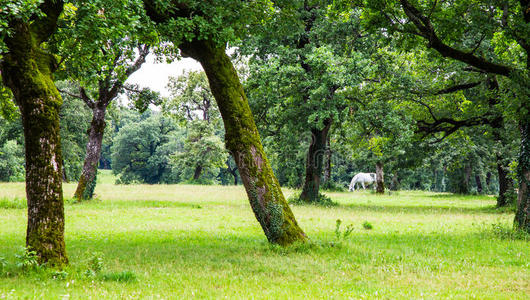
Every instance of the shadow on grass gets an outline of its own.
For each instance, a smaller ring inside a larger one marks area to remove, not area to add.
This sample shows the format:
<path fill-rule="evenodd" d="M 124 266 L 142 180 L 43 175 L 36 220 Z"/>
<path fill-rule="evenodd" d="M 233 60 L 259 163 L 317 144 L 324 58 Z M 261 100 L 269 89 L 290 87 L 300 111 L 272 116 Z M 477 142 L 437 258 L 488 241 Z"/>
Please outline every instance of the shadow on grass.
<path fill-rule="evenodd" d="M 436 199 L 440 198 L 447 199 L 457 199 L 466 201 L 473 200 L 493 200 L 497 198 L 494 196 L 487 195 L 483 194 L 471 195 L 447 193 L 435 193 L 437 194 L 417 195 L 410 195 L 413 197 L 428 198 L 432 198 Z"/>
<path fill-rule="evenodd" d="M 341 207 L 357 211 L 368 212 L 377 212 L 400 213 L 412 213 L 435 214 L 477 214 L 475 213 L 484 214 L 509 214 L 515 211 L 514 209 L 506 208 L 498 208 L 494 206 L 474 207 L 466 207 L 444 206 L 442 205 L 438 206 L 434 205 L 428 206 L 400 205 L 378 205 L 356 204 L 344 204 L 339 206 Z"/>
<path fill-rule="evenodd" d="M 140 207 L 148 209 L 149 208 L 185 208 L 200 209 L 204 207 L 199 204 L 194 203 L 174 201 L 152 200 L 115 200 L 111 201 L 99 200 L 89 200 L 91 201 L 77 202 L 73 202 L 71 203 L 73 206 L 80 205 L 92 206 L 96 208 L 138 208 Z"/>

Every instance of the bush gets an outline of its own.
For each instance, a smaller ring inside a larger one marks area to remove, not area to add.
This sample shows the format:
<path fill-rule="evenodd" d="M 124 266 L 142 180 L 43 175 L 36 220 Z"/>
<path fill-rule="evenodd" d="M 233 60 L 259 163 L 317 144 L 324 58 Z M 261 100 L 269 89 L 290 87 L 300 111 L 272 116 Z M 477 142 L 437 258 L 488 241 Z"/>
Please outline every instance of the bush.
<path fill-rule="evenodd" d="M 364 229 L 369 230 L 373 229 L 373 225 L 369 222 L 368 221 L 364 221 L 362 225 Z"/>
<path fill-rule="evenodd" d="M 328 207 L 335 206 L 339 205 L 337 203 L 332 201 L 331 198 L 321 193 L 320 192 L 317 200 L 310 203 L 307 202 L 300 199 L 300 193 L 296 193 L 294 194 L 288 198 L 288 202 L 289 204 L 300 205 L 304 205 L 309 204 Z"/>
<path fill-rule="evenodd" d="M 23 147 L 13 140 L 9 140 L 0 149 L 0 181 L 8 182 L 13 181 L 24 181 L 25 175 L 24 160 L 24 152 Z"/>

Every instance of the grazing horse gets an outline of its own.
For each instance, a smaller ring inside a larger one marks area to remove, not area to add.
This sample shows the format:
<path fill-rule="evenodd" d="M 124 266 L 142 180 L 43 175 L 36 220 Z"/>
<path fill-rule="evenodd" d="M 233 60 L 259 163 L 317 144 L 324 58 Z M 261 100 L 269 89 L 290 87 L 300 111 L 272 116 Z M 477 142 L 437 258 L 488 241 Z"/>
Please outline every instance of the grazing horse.
<path fill-rule="evenodd" d="M 376 174 L 374 173 L 358 173 L 353 177 L 349 186 L 349 191 L 354 191 L 355 189 L 355 184 L 360 182 L 364 190 L 365 188 L 365 183 L 368 184 L 372 184 L 376 179 Z"/>

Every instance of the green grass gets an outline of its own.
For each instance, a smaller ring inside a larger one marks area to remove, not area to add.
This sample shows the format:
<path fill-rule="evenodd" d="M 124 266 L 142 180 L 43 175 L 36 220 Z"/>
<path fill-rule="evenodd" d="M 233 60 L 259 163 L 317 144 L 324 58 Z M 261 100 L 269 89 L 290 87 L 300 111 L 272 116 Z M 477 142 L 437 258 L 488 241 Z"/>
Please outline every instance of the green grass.
<path fill-rule="evenodd" d="M 431 299 L 446 298 L 469 299 L 530 299 L 530 241 L 528 237 L 513 234 L 510 229 L 513 219 L 513 212 L 494 210 L 495 198 L 486 196 L 463 196 L 405 191 L 379 197 L 367 191 L 351 193 L 326 193 L 340 205 L 328 208 L 315 206 L 292 206 L 298 221 L 313 242 L 307 245 L 296 245 L 286 249 L 269 245 L 250 208 L 243 188 L 230 186 L 164 185 L 114 185 L 112 175 L 99 173 L 96 191 L 98 201 L 66 205 L 66 242 L 71 265 L 62 272 L 40 268 L 24 270 L 16 266 L 21 261 L 16 257 L 25 241 L 26 209 L 0 204 L 0 298 L 58 299 L 67 297 L 78 299 L 122 298 L 126 299 L 189 298 L 280 298 Z M 25 195 L 23 183 L 0 183 L 0 203 L 23 199 Z M 64 184 L 65 198 L 72 197 L 75 184 Z M 336 219 L 342 220 L 339 231 L 344 232 L 350 224 L 352 233 L 336 235 Z M 285 190 L 286 197 L 295 191 Z M 100 262 L 101 270 L 92 266 Z M 368 223 L 373 228 L 365 229 Z"/>

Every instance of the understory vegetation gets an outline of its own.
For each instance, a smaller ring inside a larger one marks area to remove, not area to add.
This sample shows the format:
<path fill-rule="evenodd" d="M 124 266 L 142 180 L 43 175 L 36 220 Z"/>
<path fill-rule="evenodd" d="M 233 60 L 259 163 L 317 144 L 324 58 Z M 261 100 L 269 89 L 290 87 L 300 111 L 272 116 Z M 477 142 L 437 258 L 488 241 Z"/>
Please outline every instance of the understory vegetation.
<path fill-rule="evenodd" d="M 31 253 L 24 251 L 26 209 L 18 204 L 25 198 L 24 183 L 0 183 L 0 298 L 92 299 L 111 298 L 133 299 L 142 298 L 216 298 L 224 296 L 231 298 L 375 298 L 445 298 L 526 299 L 530 292 L 530 236 L 512 231 L 513 208 L 495 209 L 496 201 L 492 196 L 462 196 L 450 194 L 415 191 L 403 191 L 377 196 L 370 191 L 325 193 L 338 205 L 330 207 L 310 205 L 293 205 L 293 213 L 312 241 L 285 248 L 268 244 L 259 225 L 255 220 L 242 186 L 203 186 L 199 189 L 193 185 L 115 185 L 113 176 L 107 171 L 100 172 L 94 201 L 78 203 L 66 199 L 66 225 L 65 236 L 70 265 L 61 271 L 40 267 L 32 263 Z M 65 195 L 71 195 L 76 186 L 72 183 L 64 185 Z M 283 189 L 287 197 L 298 191 Z"/>

